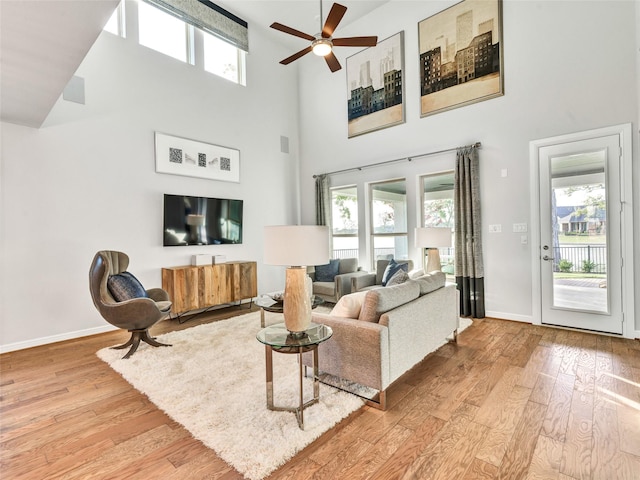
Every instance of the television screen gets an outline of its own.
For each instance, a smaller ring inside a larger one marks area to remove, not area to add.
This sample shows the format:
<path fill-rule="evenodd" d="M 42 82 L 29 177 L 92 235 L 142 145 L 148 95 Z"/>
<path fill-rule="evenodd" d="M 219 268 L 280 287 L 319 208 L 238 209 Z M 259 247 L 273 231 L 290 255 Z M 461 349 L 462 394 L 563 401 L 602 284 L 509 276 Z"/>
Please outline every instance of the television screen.
<path fill-rule="evenodd" d="M 234 244 L 242 243 L 243 200 L 198 197 L 164 194 L 164 225 L 163 246 L 170 246 Z"/>

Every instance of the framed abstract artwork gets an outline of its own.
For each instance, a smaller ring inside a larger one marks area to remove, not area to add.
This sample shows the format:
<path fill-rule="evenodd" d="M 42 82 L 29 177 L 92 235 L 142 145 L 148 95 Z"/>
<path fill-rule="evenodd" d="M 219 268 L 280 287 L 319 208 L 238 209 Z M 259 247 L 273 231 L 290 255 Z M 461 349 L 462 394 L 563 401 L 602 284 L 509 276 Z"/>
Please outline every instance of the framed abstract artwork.
<path fill-rule="evenodd" d="M 232 182 L 240 182 L 240 151 L 235 149 L 155 132 L 155 150 L 156 172 Z"/>
<path fill-rule="evenodd" d="M 390 37 L 381 41 L 374 47 L 367 48 L 346 59 L 347 88 L 348 130 L 348 138 L 403 123 L 405 119 L 404 84 L 404 32 L 400 32 Z"/>
<path fill-rule="evenodd" d="M 421 99 L 420 111 L 422 117 L 504 95 L 503 75 L 502 8 L 502 0 L 465 0 L 418 23 L 419 53 L 419 64 Z"/>

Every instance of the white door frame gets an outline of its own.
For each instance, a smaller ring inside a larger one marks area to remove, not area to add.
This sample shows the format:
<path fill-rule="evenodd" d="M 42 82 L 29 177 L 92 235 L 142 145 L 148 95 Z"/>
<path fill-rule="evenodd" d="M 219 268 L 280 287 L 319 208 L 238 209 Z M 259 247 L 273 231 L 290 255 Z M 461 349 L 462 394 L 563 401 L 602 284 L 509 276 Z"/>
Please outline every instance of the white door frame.
<path fill-rule="evenodd" d="M 542 315 L 542 299 L 540 261 L 541 257 L 539 205 L 540 201 L 539 186 L 539 150 L 544 147 L 565 143 L 580 141 L 603 136 L 618 135 L 620 139 L 621 155 L 620 177 L 621 219 L 621 249 L 624 261 L 622 268 L 622 303 L 624 323 L 623 328 L 623 336 L 627 338 L 634 338 L 635 326 L 633 231 L 632 160 L 632 131 L 630 123 L 531 141 L 529 146 L 530 156 L 531 229 L 532 301 L 532 324 L 541 325 Z"/>

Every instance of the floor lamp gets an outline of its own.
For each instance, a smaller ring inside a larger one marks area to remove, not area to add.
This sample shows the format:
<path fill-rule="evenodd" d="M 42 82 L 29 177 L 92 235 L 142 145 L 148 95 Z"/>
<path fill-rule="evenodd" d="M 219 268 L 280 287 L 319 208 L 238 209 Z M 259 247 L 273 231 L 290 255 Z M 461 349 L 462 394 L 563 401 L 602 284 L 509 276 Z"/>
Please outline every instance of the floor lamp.
<path fill-rule="evenodd" d="M 425 273 L 436 271 L 441 271 L 441 265 L 439 252 L 439 248 L 452 247 L 452 233 L 450 227 L 422 227 L 415 229 L 415 245 L 421 249 L 428 248 L 426 267 L 425 264 L 425 258 L 424 251 L 422 251 L 423 268 Z"/>
<path fill-rule="evenodd" d="M 303 335 L 311 322 L 311 307 L 312 285 L 311 280 L 307 273 L 306 266 L 324 265 L 329 263 L 330 256 L 329 251 L 330 247 L 328 226 L 295 225 L 293 226 L 266 226 L 264 230 L 264 263 L 271 265 L 287 265 L 283 309 L 284 319 L 287 330 L 294 335 Z"/>

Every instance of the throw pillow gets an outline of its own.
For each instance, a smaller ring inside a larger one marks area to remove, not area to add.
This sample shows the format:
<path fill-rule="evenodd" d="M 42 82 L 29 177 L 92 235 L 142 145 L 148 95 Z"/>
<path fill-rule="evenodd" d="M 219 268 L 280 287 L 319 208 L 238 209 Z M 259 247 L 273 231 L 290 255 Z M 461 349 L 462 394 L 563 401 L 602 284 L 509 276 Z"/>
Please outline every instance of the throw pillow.
<path fill-rule="evenodd" d="M 388 280 L 385 286 L 387 287 L 401 284 L 405 282 L 409 279 L 409 277 L 408 273 L 401 269 L 400 269 Z"/>
<path fill-rule="evenodd" d="M 423 269 L 421 268 L 417 268 L 419 269 L 415 269 L 409 272 L 409 277 L 410 279 L 414 279 L 425 275 L 425 273 Z"/>
<path fill-rule="evenodd" d="M 330 313 L 330 315 L 346 318 L 357 319 L 359 316 L 367 291 L 363 291 L 342 296 L 338 301 Z"/>
<path fill-rule="evenodd" d="M 329 263 L 325 265 L 315 266 L 315 281 L 320 282 L 333 282 L 339 270 L 339 259 L 332 259 Z"/>
<path fill-rule="evenodd" d="M 399 264 L 393 259 L 391 259 L 384 272 L 382 279 L 382 286 L 386 286 L 387 283 L 396 272 L 401 269 L 408 273 L 408 264 L 406 263 Z"/>
<path fill-rule="evenodd" d="M 107 286 L 109 291 L 116 301 L 120 302 L 134 298 L 147 297 L 149 296 L 142 285 L 136 277 L 127 271 L 114 275 L 110 276 L 107 281 Z"/>

